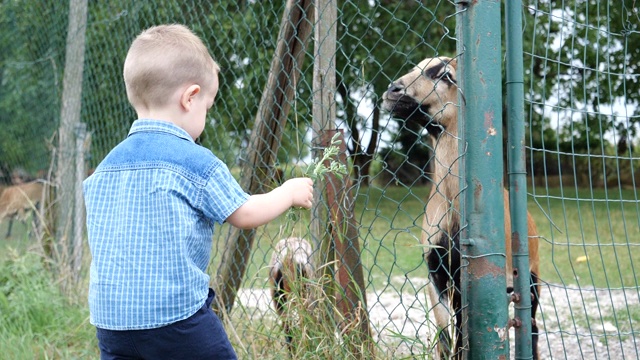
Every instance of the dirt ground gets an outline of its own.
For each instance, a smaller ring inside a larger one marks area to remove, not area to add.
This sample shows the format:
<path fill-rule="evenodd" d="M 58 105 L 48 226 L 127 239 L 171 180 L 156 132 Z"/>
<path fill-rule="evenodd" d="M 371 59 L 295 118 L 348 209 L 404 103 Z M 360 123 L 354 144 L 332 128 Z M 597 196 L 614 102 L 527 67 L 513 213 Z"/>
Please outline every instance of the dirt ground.
<path fill-rule="evenodd" d="M 640 294 L 638 289 L 615 289 L 571 288 L 553 284 L 544 284 L 541 297 L 541 309 L 538 313 L 537 320 L 541 332 L 539 340 L 540 359 L 640 359 Z M 398 287 L 390 287 L 382 291 L 369 292 L 367 296 L 371 323 L 374 335 L 381 348 L 385 349 L 390 358 L 428 359 L 434 331 L 433 321 L 426 317 L 428 306 L 425 292 L 420 281 L 412 278 L 411 289 L 402 289 L 402 295 L 397 291 Z M 272 317 L 273 313 L 268 291 L 263 289 L 243 289 L 238 296 L 239 305 L 251 311 L 253 320 L 260 315 Z M 515 359 L 513 347 L 513 331 L 511 331 L 511 358 Z"/>

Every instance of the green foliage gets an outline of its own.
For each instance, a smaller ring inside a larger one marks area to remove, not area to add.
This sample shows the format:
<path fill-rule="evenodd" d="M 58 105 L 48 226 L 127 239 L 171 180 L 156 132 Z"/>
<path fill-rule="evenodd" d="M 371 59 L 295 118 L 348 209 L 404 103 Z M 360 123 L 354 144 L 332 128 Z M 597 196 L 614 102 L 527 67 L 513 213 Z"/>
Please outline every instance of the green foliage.
<path fill-rule="evenodd" d="M 337 132 L 330 141 L 330 145 L 325 148 L 320 159 L 316 158 L 310 163 L 306 171 L 305 175 L 315 181 L 323 180 L 325 175 L 332 174 L 341 179 L 344 176 L 348 174 L 346 166 L 336 159 L 339 153 L 339 146 L 342 142 L 339 138 L 341 134 Z M 297 209 L 292 208 L 287 211 L 286 218 L 292 221 L 298 221 L 300 217 Z M 284 235 L 289 237 L 291 225 L 287 224 L 285 228 Z"/>
<path fill-rule="evenodd" d="M 57 128 L 60 111 L 60 97 L 62 85 L 62 72 L 64 61 L 66 20 L 66 2 L 4 1 L 0 7 L 0 26 L 3 30 L 0 35 L 0 122 L 2 129 L 0 140 L 0 167 L 7 169 L 21 168 L 32 173 L 49 167 L 49 150 L 46 145 L 46 140 L 50 139 Z M 40 20 L 44 17 L 52 20 L 44 22 Z"/>
<path fill-rule="evenodd" d="M 640 48 L 632 45 L 640 40 L 640 24 L 637 11 L 629 1 L 614 2 L 587 0 L 558 2 L 550 1 L 525 1 L 523 42 L 525 53 L 525 92 L 529 116 L 532 147 L 581 154 L 592 154 L 594 149 L 603 149 L 621 142 L 632 143 L 631 139 L 637 136 L 640 110 L 637 106 L 640 102 L 640 84 L 636 75 L 640 67 Z M 605 152 L 600 150 L 596 154 Z"/>
<path fill-rule="evenodd" d="M 314 180 L 320 180 L 327 174 L 333 174 L 340 178 L 347 174 L 347 170 L 345 165 L 336 160 L 339 153 L 339 146 L 342 142 L 339 138 L 341 133 L 336 133 L 330 141 L 330 145 L 323 150 L 322 156 L 320 159 L 316 158 L 310 163 L 306 172 L 307 176 Z"/>
<path fill-rule="evenodd" d="M 433 1 L 428 3 L 416 1 L 375 1 L 366 2 L 344 1 L 338 7 L 338 50 L 336 67 L 338 83 L 338 125 L 347 129 L 350 136 L 347 140 L 348 149 L 357 168 L 372 163 L 376 150 L 384 160 L 389 162 L 392 171 L 397 171 L 401 181 L 406 181 L 421 176 L 430 154 L 430 149 L 423 145 L 421 130 L 408 128 L 401 121 L 385 118 L 378 107 L 380 97 L 391 82 L 426 57 L 441 56 L 456 56 L 456 41 L 453 33 L 455 26 L 455 5 L 449 1 Z M 370 115 L 358 114 L 358 108 L 362 106 L 370 106 L 372 111 Z M 372 135 L 386 133 L 390 136 L 380 138 L 380 144 L 370 142 L 375 140 Z M 407 161 L 394 161 L 403 157 Z M 418 174 L 414 171 L 416 166 L 420 169 Z"/>
<path fill-rule="evenodd" d="M 210 121 L 205 133 L 206 138 L 203 144 L 218 153 L 228 153 L 230 144 L 232 149 L 238 149 L 247 144 L 256 116 L 261 97 L 269 75 L 270 64 L 274 53 L 283 9 L 284 1 L 215 1 L 206 13 L 202 23 L 202 36 L 210 47 L 212 54 L 221 67 L 220 88 L 216 103 L 210 113 Z M 291 148 L 285 145 L 283 151 L 286 155 Z M 233 160 L 235 155 L 229 154 Z"/>
<path fill-rule="evenodd" d="M 235 162 L 250 134 L 276 45 L 285 1 L 220 1 L 205 3 L 162 0 L 154 2 L 91 2 L 89 6 L 82 117 L 93 133 L 91 165 L 97 164 L 111 148 L 123 139 L 136 116 L 126 99 L 121 72 L 123 61 L 132 38 L 149 25 L 172 22 L 186 23 L 203 38 L 222 68 L 219 96 L 201 142 L 229 163 Z M 638 13 L 630 2 L 573 1 L 525 1 L 523 11 L 527 109 L 529 116 L 530 144 L 533 148 L 557 151 L 569 147 L 574 152 L 585 154 L 598 147 L 637 142 L 640 82 L 636 81 L 640 48 L 634 45 L 640 37 Z M 420 129 L 411 129 L 379 113 L 379 98 L 390 82 L 426 56 L 456 56 L 455 19 L 456 10 L 454 2 L 378 1 L 365 2 L 343 1 L 338 4 L 336 73 L 338 86 L 336 125 L 346 130 L 347 148 L 357 169 L 372 162 L 376 152 L 406 181 L 421 176 L 428 164 L 430 150 L 424 143 Z M 0 120 L 5 136 L 0 138 L 0 161 L 3 168 L 24 167 L 31 173 L 46 168 L 50 162 L 45 140 L 51 138 L 58 125 L 67 28 L 68 2 L 46 3 L 22 0 L 3 2 L 0 12 L 0 24 L 9 31 L 0 34 Z M 313 93 L 311 87 L 313 43 L 310 43 L 304 68 L 278 157 L 278 162 L 285 165 L 308 155 L 306 147 L 299 147 L 300 139 L 305 139 L 309 128 Z M 621 105 L 628 105 L 631 113 L 621 113 Z"/>
<path fill-rule="evenodd" d="M 142 30 L 142 25 L 137 24 L 136 21 L 145 7 L 141 1 L 132 9 L 128 6 L 115 2 L 92 2 L 89 6 L 89 24 L 86 35 L 85 63 L 84 69 L 81 119 L 85 122 L 92 133 L 91 166 L 95 167 L 112 148 L 125 138 L 132 122 L 137 118 L 134 109 L 128 104 L 122 72 L 124 60 L 129 46 L 134 37 Z"/>
<path fill-rule="evenodd" d="M 215 105 L 210 112 L 207 126 L 200 140 L 202 145 L 212 150 L 225 162 L 231 164 L 238 160 L 237 153 L 247 143 L 267 79 L 270 65 L 275 48 L 284 1 L 218 1 L 205 3 L 177 2 L 170 0 L 162 0 L 150 3 L 108 2 L 91 3 L 89 7 L 90 26 L 87 35 L 87 47 L 83 104 L 83 121 L 89 124 L 94 140 L 92 164 L 97 164 L 107 152 L 125 137 L 136 115 L 127 100 L 122 75 L 122 65 L 131 41 L 139 32 L 152 25 L 176 22 L 186 24 L 202 38 L 221 68 L 219 93 Z M 284 137 L 279 158 L 281 162 L 291 162 L 296 137 L 304 136 L 308 121 L 289 128 Z M 307 107 L 302 103 L 294 109 L 306 119 Z M 297 157 L 304 157 L 304 152 Z"/>

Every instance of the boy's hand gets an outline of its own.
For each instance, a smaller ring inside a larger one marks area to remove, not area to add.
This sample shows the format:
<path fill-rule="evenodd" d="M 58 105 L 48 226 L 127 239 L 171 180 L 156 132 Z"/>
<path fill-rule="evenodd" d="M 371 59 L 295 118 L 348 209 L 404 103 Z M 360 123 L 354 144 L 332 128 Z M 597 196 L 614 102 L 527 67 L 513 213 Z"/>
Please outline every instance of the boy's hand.
<path fill-rule="evenodd" d="M 292 203 L 292 207 L 302 207 L 307 209 L 311 208 L 313 201 L 313 180 L 304 176 L 299 178 L 293 178 L 283 183 L 281 187 L 285 190 L 291 195 Z"/>

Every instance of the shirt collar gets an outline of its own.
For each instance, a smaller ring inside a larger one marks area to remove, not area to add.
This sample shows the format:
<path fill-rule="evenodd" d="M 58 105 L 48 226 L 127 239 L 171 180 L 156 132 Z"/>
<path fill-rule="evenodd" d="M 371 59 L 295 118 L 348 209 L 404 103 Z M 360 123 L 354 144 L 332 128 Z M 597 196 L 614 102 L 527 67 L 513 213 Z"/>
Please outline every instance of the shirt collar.
<path fill-rule="evenodd" d="M 132 125 L 128 134 L 130 136 L 138 132 L 155 132 L 166 133 L 171 134 L 184 139 L 194 142 L 190 135 L 183 129 L 176 125 L 168 121 L 149 119 L 137 119 Z"/>

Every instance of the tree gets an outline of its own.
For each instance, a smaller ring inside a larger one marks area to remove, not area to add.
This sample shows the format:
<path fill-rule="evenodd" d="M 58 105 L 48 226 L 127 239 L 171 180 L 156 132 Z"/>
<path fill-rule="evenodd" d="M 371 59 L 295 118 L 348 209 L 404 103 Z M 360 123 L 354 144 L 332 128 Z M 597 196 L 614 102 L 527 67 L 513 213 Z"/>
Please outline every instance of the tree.
<path fill-rule="evenodd" d="M 53 135 L 57 126 L 59 115 L 62 72 L 64 60 L 64 49 L 66 22 L 67 2 L 4 1 L 0 9 L 0 25 L 4 30 L 0 34 L 0 103 L 0 121 L 3 135 L 0 139 L 0 165 L 5 173 L 22 168 L 32 176 L 49 168 L 50 160 L 47 142 Z M 51 21 L 42 22 L 42 18 L 50 18 Z"/>
<path fill-rule="evenodd" d="M 284 1 L 249 1 L 181 2 L 162 0 L 154 2 L 90 2 L 82 117 L 93 133 L 92 164 L 97 164 L 111 148 L 124 138 L 135 115 L 126 98 L 122 76 L 122 63 L 132 38 L 145 28 L 154 24 L 172 22 L 186 23 L 203 38 L 222 67 L 220 95 L 201 143 L 231 163 L 236 162 L 253 123 L 273 52 Z M 588 130 L 589 144 L 600 144 L 601 149 L 631 149 L 638 141 L 640 83 L 636 74 L 640 65 L 640 47 L 635 46 L 639 37 L 637 5 L 633 0 L 610 2 L 591 0 L 525 0 L 523 41 L 525 50 L 526 104 L 529 117 L 530 146 L 558 152 L 561 139 L 572 139 L 571 134 L 579 129 Z M 380 112 L 378 106 L 379 98 L 391 81 L 428 56 L 456 56 L 455 17 L 457 9 L 454 1 L 343 0 L 338 2 L 338 51 L 336 55 L 338 126 L 345 129 L 348 137 L 348 150 L 358 179 L 367 175 L 374 158 L 381 158 L 407 182 L 423 174 L 429 158 L 429 148 L 420 129 L 412 129 Z M 67 2 L 4 1 L 0 11 L 0 24 L 9 31 L 0 33 L 0 121 L 5 135 L 0 140 L 1 166 L 7 171 L 20 166 L 32 172 L 48 168 L 49 156 L 44 140 L 52 136 L 58 124 L 67 12 Z M 304 145 L 310 123 L 312 61 L 307 61 L 296 99 L 278 158 L 284 164 L 308 155 Z M 596 151 L 575 142 L 574 151 L 584 153 Z M 541 169 L 541 152 L 535 152 L 532 157 Z M 622 105 L 627 105 L 628 113 L 621 113 Z"/>
<path fill-rule="evenodd" d="M 577 0 L 560 2 L 548 0 L 527 2 L 524 9 L 525 19 L 524 42 L 526 75 L 528 110 L 530 115 L 531 147 L 573 154 L 590 154 L 596 157 L 576 157 L 576 165 L 584 170 L 572 169 L 574 160 L 571 156 L 561 159 L 556 155 L 550 158 L 554 161 L 559 162 L 577 174 L 598 166 L 598 157 L 613 149 L 613 145 L 631 144 L 638 131 L 639 118 L 640 83 L 635 75 L 640 67 L 640 48 L 634 45 L 639 37 L 639 20 L 632 1 L 611 2 L 592 0 Z M 542 170 L 541 158 L 536 155 L 534 169 Z M 633 108 L 633 114 L 615 114 L 621 109 L 628 111 Z"/>
<path fill-rule="evenodd" d="M 122 65 L 130 44 L 134 37 L 147 27 L 157 24 L 177 22 L 186 24 L 202 38 L 222 70 L 220 74 L 220 88 L 217 100 L 209 115 L 209 122 L 200 140 L 204 146 L 211 149 L 227 163 L 232 164 L 238 160 L 237 154 L 242 146 L 246 146 L 248 135 L 255 117 L 261 93 L 268 76 L 268 71 L 275 44 L 283 3 L 282 1 L 220 1 L 200 3 L 163 0 L 151 3 L 147 2 L 121 4 L 110 2 L 91 3 L 90 18 L 101 20 L 91 22 L 88 39 L 87 70 L 85 77 L 86 95 L 83 99 L 83 118 L 96 134 L 93 150 L 94 162 L 102 159 L 108 151 L 125 137 L 132 122 L 136 116 L 126 97 L 122 73 Z"/>
<path fill-rule="evenodd" d="M 430 151 L 422 139 L 424 135 L 421 129 L 413 129 L 396 120 L 388 123 L 382 119 L 379 106 L 379 98 L 391 81 L 426 57 L 455 55 L 456 42 L 452 32 L 455 27 L 455 5 L 450 1 L 386 1 L 361 2 L 344 1 L 339 10 L 337 69 L 341 116 L 338 122 L 349 130 L 349 150 L 354 166 L 356 180 L 369 175 L 369 169 L 380 144 L 383 157 L 393 163 L 396 158 L 395 170 L 401 169 L 401 182 L 410 183 L 423 175 Z M 373 109 L 370 114 L 360 114 L 357 109 L 362 106 Z"/>

